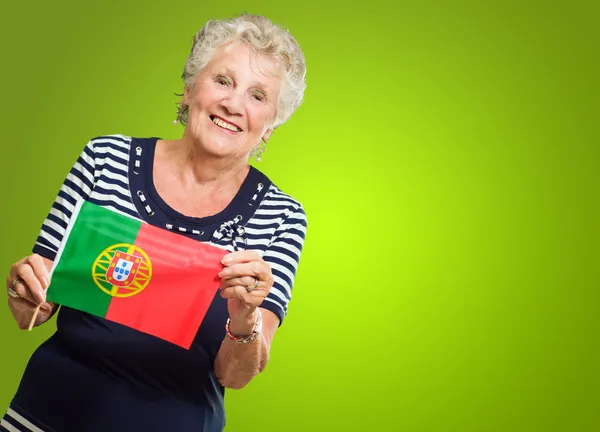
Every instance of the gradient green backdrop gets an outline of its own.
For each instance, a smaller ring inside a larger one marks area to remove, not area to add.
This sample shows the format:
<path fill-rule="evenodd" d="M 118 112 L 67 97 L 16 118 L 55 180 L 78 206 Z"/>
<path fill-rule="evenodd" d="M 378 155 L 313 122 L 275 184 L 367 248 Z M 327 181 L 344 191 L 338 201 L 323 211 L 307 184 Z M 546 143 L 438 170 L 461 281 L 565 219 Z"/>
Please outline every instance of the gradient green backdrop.
<path fill-rule="evenodd" d="M 283 189 L 304 203 L 310 225 L 288 318 L 278 333 L 267 370 L 242 391 L 227 391 L 228 432 L 361 431 L 600 431 L 600 351 L 598 346 L 599 264 L 598 13 L 597 2 L 446 2 L 433 0 L 397 3 L 332 1 L 230 1 L 225 3 L 153 0 L 81 2 L 61 0 L 5 3 L 0 20 L 3 143 L 1 149 L 2 210 L 0 266 L 7 275 L 11 263 L 27 254 L 65 174 L 89 138 L 108 133 L 176 138 L 182 128 L 172 125 L 183 66 L 194 33 L 208 18 L 225 17 L 244 11 L 263 14 L 290 29 L 305 50 L 308 66 L 306 100 L 291 120 L 273 135 L 260 167 Z M 1 308 L 0 411 L 8 405 L 31 352 L 55 330 L 55 320 L 31 333 L 18 331 L 7 308 Z"/>

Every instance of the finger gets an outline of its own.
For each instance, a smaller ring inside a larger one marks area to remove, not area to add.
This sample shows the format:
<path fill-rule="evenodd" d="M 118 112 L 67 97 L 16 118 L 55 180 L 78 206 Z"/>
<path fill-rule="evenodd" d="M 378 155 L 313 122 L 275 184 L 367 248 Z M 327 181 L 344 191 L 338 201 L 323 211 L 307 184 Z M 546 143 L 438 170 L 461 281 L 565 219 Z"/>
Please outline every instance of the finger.
<path fill-rule="evenodd" d="M 222 270 L 218 275 L 222 279 L 228 279 L 246 276 L 251 276 L 263 280 L 269 280 L 270 268 L 262 261 L 253 261 L 245 263 L 232 265 Z"/>
<path fill-rule="evenodd" d="M 28 328 L 32 317 L 37 305 L 33 304 L 25 299 L 17 298 L 11 298 L 9 301 L 9 307 L 17 321 L 19 328 L 24 329 Z M 38 325 L 46 321 L 50 318 L 52 311 L 52 305 L 49 303 L 44 303 L 40 308 L 40 312 L 37 317 L 35 325 Z"/>
<path fill-rule="evenodd" d="M 236 286 L 252 286 L 255 284 L 256 278 L 249 276 L 245 276 L 243 277 L 236 277 L 222 280 L 220 288 L 222 289 L 224 288 Z"/>
<path fill-rule="evenodd" d="M 37 278 L 40 282 L 43 289 L 47 289 L 49 285 L 50 281 L 50 277 L 48 269 L 45 264 L 43 258 L 37 254 L 33 254 L 27 258 L 27 262 L 32 268 Z"/>
<path fill-rule="evenodd" d="M 30 311 L 33 311 L 37 306 L 37 305 L 33 300 L 33 299 L 30 295 L 29 298 L 22 296 L 24 297 L 18 296 L 20 297 L 9 297 L 9 305 L 14 304 L 19 305 L 20 310 L 21 309 L 26 309 Z M 27 291 L 26 288 L 23 292 L 24 296 L 25 295 Z"/>
<path fill-rule="evenodd" d="M 229 266 L 233 264 L 240 263 L 255 261 L 262 259 L 261 255 L 256 251 L 250 250 L 244 251 L 237 251 L 224 256 L 222 260 L 222 264 Z"/>
<path fill-rule="evenodd" d="M 17 305 L 20 310 L 26 309 L 32 313 L 39 304 L 34 303 L 29 299 L 21 297 L 17 297 L 15 298 L 11 297 L 10 300 L 13 304 Z M 56 304 L 49 302 L 45 302 L 41 304 L 40 309 L 43 312 L 47 314 L 51 312 Z"/>
<path fill-rule="evenodd" d="M 16 284 L 15 290 L 20 296 L 29 300 L 37 304 L 45 301 L 46 295 L 44 290 L 41 284 L 30 265 L 25 263 L 20 266 L 17 272 L 17 276 L 22 280 Z M 21 288 L 20 292 L 17 288 Z"/>
<path fill-rule="evenodd" d="M 228 299 L 235 298 L 251 304 L 260 304 L 266 296 L 266 292 L 263 290 L 255 290 L 248 292 L 245 287 L 239 286 L 234 286 L 236 287 L 231 287 L 221 290 L 220 294 L 222 298 Z"/>
<path fill-rule="evenodd" d="M 14 280 L 18 277 L 17 275 L 19 267 L 25 262 L 25 259 L 21 259 L 12 265 L 9 274 L 7 278 L 6 284 L 7 288 L 11 287 Z"/>
<path fill-rule="evenodd" d="M 41 304 L 40 310 L 46 313 L 48 313 L 52 312 L 53 308 L 54 308 L 55 304 L 51 302 L 45 302 Z"/>
<path fill-rule="evenodd" d="M 21 279 L 18 279 L 16 283 L 12 286 L 18 297 L 11 297 L 18 301 L 22 301 L 33 307 L 37 306 L 37 302 L 25 284 Z"/>

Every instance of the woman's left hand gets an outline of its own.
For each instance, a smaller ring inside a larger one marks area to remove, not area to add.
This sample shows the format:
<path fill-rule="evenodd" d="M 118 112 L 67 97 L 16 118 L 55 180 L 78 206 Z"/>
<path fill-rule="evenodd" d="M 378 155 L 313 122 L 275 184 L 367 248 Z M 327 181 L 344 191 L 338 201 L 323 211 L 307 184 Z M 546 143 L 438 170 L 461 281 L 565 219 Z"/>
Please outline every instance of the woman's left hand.
<path fill-rule="evenodd" d="M 222 279 L 220 287 L 221 291 L 221 297 L 228 299 L 228 307 L 229 315 L 232 320 L 246 320 L 251 317 L 256 309 L 268 294 L 273 284 L 273 278 L 270 265 L 264 261 L 256 251 L 240 251 L 227 254 L 222 261 L 225 268 L 217 275 Z"/>

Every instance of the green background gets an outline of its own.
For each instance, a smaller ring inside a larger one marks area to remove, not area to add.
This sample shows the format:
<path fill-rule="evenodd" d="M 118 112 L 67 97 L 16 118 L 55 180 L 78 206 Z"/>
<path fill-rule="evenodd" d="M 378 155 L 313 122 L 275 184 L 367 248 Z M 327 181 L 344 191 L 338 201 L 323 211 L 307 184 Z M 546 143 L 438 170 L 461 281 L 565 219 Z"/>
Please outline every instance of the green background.
<path fill-rule="evenodd" d="M 273 135 L 260 166 L 281 188 L 304 203 L 309 219 L 309 231 L 288 316 L 276 337 L 268 369 L 243 390 L 227 392 L 228 431 L 600 431 L 600 351 L 598 346 L 599 262 L 598 9 L 597 2 L 488 1 L 416 2 L 280 1 L 178 2 L 117 0 L 92 2 L 66 1 L 4 3 L 0 23 L 3 144 L 1 150 L 2 209 L 0 265 L 7 274 L 12 263 L 28 253 L 40 226 L 68 169 L 90 137 L 112 133 L 170 138 L 181 136 L 182 127 L 173 125 L 181 72 L 194 34 L 207 19 L 227 17 L 243 11 L 263 14 L 291 30 L 305 51 L 309 70 L 305 104 Z M 2 365 L 0 369 L 0 408 L 8 405 L 31 352 L 53 332 L 56 320 L 30 333 L 19 331 L 6 307 L 1 309 Z"/>

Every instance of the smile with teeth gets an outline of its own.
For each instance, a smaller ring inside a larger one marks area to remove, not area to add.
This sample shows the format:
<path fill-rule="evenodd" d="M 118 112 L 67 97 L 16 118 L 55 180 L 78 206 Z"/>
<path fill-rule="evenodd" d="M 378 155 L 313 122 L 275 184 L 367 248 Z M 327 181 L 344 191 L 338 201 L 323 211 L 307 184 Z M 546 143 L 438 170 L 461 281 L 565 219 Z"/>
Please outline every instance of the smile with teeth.
<path fill-rule="evenodd" d="M 226 122 L 219 118 L 211 115 L 211 119 L 213 123 L 222 128 L 232 131 L 236 132 L 240 132 L 242 130 L 241 129 L 234 125 Z"/>

